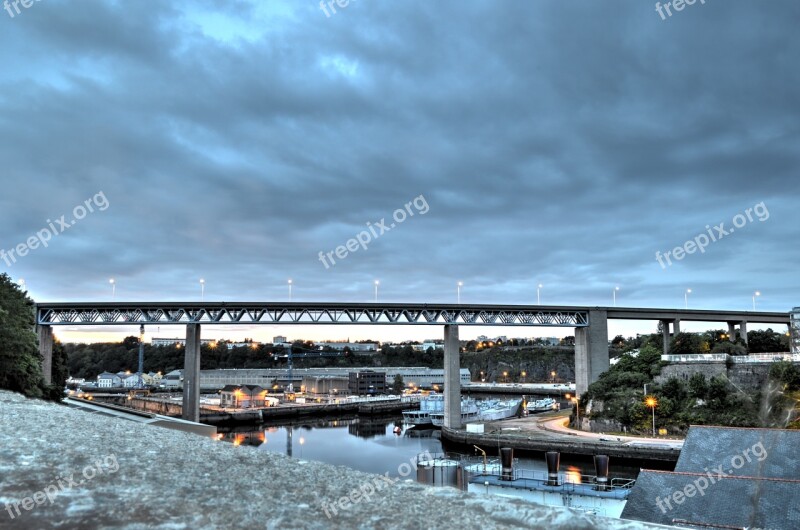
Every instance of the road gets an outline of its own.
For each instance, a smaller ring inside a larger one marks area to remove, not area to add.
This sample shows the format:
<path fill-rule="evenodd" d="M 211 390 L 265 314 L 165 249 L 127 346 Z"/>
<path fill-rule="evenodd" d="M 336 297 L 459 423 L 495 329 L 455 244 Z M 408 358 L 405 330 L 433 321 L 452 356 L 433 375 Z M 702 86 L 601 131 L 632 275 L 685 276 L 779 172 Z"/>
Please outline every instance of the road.
<path fill-rule="evenodd" d="M 625 445 L 634 447 L 672 448 L 681 449 L 683 445 L 683 440 L 632 436 L 621 436 L 575 430 L 567 427 L 568 417 L 568 412 L 562 411 L 556 414 L 536 415 L 490 423 L 487 427 L 487 432 L 494 430 L 510 434 L 518 432 L 554 439 L 571 440 L 578 438 L 590 439 L 616 445 Z"/>

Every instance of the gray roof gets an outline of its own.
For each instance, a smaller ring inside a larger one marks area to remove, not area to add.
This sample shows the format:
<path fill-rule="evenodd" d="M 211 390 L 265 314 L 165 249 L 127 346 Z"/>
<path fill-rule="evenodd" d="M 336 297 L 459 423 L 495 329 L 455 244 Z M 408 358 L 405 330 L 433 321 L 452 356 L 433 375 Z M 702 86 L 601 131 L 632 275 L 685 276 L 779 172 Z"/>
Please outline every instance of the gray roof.
<path fill-rule="evenodd" d="M 639 475 L 622 514 L 622 518 L 695 528 L 691 523 L 727 525 L 733 528 L 766 528 L 778 530 L 800 528 L 800 475 L 796 450 L 800 445 L 800 431 L 775 429 L 691 426 L 674 472 L 667 472 L 643 470 Z M 680 503 L 674 502 L 677 491 Z"/>
<path fill-rule="evenodd" d="M 794 530 L 800 527 L 800 481 L 792 480 L 733 477 L 715 478 L 713 484 L 706 473 L 675 473 L 645 470 L 640 473 L 622 514 L 622 518 L 668 525 L 681 525 L 685 522 L 724 525 L 735 528 L 758 528 L 776 530 Z M 693 493 L 693 497 L 684 497 L 680 505 L 676 503 L 673 496 L 677 492 Z M 708 483 L 703 495 L 698 494 L 697 487 Z M 695 528 L 708 528 L 700 526 L 689 526 Z"/>
<path fill-rule="evenodd" d="M 723 465 L 722 471 L 730 475 L 756 477 L 793 479 L 800 478 L 800 468 L 798 464 L 798 449 L 800 445 L 800 431 L 776 429 L 691 426 L 688 433 L 675 469 L 676 472 L 688 472 L 703 473 L 714 470 Z"/>

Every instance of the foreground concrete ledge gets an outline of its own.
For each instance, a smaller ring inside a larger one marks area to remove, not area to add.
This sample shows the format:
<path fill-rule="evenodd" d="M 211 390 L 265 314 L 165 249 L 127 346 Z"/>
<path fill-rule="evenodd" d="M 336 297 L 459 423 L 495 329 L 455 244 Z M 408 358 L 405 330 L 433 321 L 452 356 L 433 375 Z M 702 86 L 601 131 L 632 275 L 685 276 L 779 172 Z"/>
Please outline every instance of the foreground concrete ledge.
<path fill-rule="evenodd" d="M 89 413 L 0 390 L 0 528 L 153 528 L 174 530 L 208 528 L 348 528 L 454 528 L 469 529 L 520 528 L 629 530 L 667 527 L 591 516 L 573 510 L 544 507 L 518 500 L 469 495 L 450 489 L 430 488 L 408 481 L 389 484 L 373 475 L 326 464 L 295 460 L 246 446 L 237 446 L 196 435 Z M 338 507 L 339 499 L 383 482 L 383 488 L 366 497 L 358 494 L 345 510 Z"/>

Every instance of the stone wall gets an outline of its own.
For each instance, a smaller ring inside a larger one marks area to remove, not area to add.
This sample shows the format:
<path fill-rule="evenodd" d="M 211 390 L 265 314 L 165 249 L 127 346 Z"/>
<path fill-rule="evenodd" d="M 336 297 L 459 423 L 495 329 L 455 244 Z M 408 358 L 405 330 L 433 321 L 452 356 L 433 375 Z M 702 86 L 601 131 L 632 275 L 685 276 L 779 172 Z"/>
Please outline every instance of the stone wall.
<path fill-rule="evenodd" d="M 687 381 L 696 373 L 702 373 L 709 379 L 723 374 L 736 386 L 745 391 L 756 391 L 766 383 L 772 363 L 751 363 L 731 364 L 730 369 L 726 363 L 718 362 L 697 362 L 693 363 L 672 363 L 663 368 L 660 375 L 655 378 L 655 383 L 665 383 L 669 378 L 674 377 Z"/>

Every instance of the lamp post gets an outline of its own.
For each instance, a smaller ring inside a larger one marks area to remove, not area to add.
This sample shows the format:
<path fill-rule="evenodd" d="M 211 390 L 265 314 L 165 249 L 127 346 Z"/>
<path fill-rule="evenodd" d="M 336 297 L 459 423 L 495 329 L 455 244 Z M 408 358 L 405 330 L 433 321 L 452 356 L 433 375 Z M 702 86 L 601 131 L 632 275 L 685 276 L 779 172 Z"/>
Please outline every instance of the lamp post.
<path fill-rule="evenodd" d="M 692 289 L 690 288 L 685 291 L 685 309 L 688 309 L 688 296 L 692 291 Z"/>
<path fill-rule="evenodd" d="M 657 405 L 657 399 L 653 396 L 648 396 L 645 402 L 647 406 L 651 407 L 652 411 L 652 427 L 653 437 L 657 436 L 656 435 L 655 424 L 655 408 Z"/>
<path fill-rule="evenodd" d="M 378 294 L 379 280 L 375 280 L 374 283 L 374 302 L 377 303 L 378 301 Z"/>
<path fill-rule="evenodd" d="M 112 300 L 114 300 L 115 296 L 115 291 L 116 283 L 114 278 L 109 279 L 109 281 L 112 287 Z"/>
<path fill-rule="evenodd" d="M 506 371 L 503 372 L 504 378 L 504 382 L 508 383 L 508 372 Z"/>
<path fill-rule="evenodd" d="M 289 299 L 290 303 L 292 300 L 292 289 L 293 281 L 292 279 L 288 279 L 287 283 L 288 283 Z"/>
<path fill-rule="evenodd" d="M 551 371 L 551 382 L 554 383 L 555 381 L 556 373 L 555 371 Z"/>
<path fill-rule="evenodd" d="M 201 288 L 201 301 L 204 301 L 204 295 L 205 281 L 202 277 L 199 281 Z"/>
<path fill-rule="evenodd" d="M 523 371 L 521 372 L 522 382 L 525 382 L 526 375 L 527 375 L 526 371 Z"/>
<path fill-rule="evenodd" d="M 463 283 L 462 281 L 458 281 L 457 286 L 457 303 L 460 304 L 460 292 L 462 285 L 463 287 Z"/>
<path fill-rule="evenodd" d="M 544 287 L 543 286 L 540 282 L 537 286 L 537 305 L 540 305 L 540 289 Z"/>
<path fill-rule="evenodd" d="M 753 310 L 754 311 L 756 311 L 756 297 L 760 296 L 761 295 L 760 291 L 755 291 L 752 298 Z"/>
<path fill-rule="evenodd" d="M 618 290 L 619 292 L 619 286 L 616 286 L 612 292 L 613 298 L 613 306 L 616 307 L 616 294 Z"/>
<path fill-rule="evenodd" d="M 580 423 L 579 396 L 572 397 L 570 393 L 565 394 L 565 398 L 569 400 L 574 404 L 576 413 L 576 426 L 578 430 L 581 430 Z"/>

